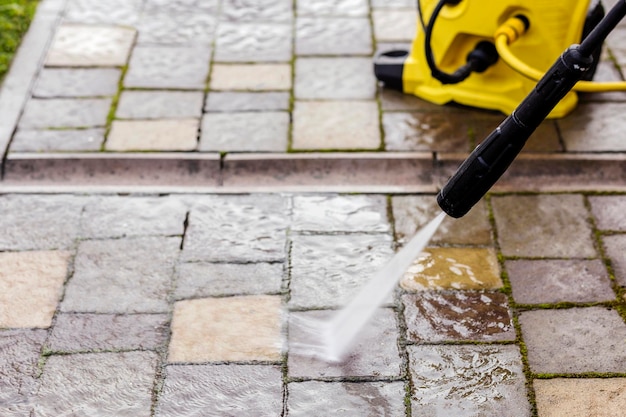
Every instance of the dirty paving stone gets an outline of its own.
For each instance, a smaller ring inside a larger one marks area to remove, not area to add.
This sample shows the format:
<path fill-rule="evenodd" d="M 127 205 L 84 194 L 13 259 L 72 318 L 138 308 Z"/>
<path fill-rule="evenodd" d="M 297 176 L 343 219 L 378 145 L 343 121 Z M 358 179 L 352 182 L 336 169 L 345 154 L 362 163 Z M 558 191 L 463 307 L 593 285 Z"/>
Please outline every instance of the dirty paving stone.
<path fill-rule="evenodd" d="M 371 57 L 333 57 L 329 58 L 309 57 L 302 57 L 295 60 L 295 74 L 294 97 L 298 99 L 356 100 L 374 99 L 376 92 L 376 80 L 371 67 Z"/>
<path fill-rule="evenodd" d="M 626 287 L 626 260 L 624 257 L 624 253 L 626 253 L 626 235 L 616 235 L 612 236 L 606 236 L 602 238 L 606 253 L 611 262 L 611 264 L 615 272 L 615 278 L 618 284 L 623 287 Z"/>
<path fill-rule="evenodd" d="M 200 118 L 202 114 L 203 98 L 203 93 L 199 91 L 138 91 L 126 90 L 121 93 L 116 111 L 116 118 L 121 119 L 159 119 L 182 118 Z M 171 103 L 176 103 L 175 107 Z"/>
<path fill-rule="evenodd" d="M 289 93 L 280 91 L 272 92 L 240 92 L 236 91 L 230 92 L 221 92 L 215 91 L 208 94 L 204 110 L 208 112 L 232 112 L 255 111 L 288 111 L 290 106 L 289 102 L 290 100 Z"/>
<path fill-rule="evenodd" d="M 236 151 L 263 152 L 283 152 L 287 151 L 290 116 L 287 112 L 268 112 L 249 113 L 242 112 L 228 113 L 209 113 L 203 116 L 200 140 L 200 151 Z"/>
<path fill-rule="evenodd" d="M 615 417 L 622 414 L 626 405 L 626 378 L 598 378 L 594 379 L 576 378 L 557 378 L 553 379 L 535 379 L 533 383 L 539 416 L 560 417 Z"/>
<path fill-rule="evenodd" d="M 112 96 L 116 94 L 118 89 L 118 85 L 121 75 L 121 70 L 116 68 L 74 68 L 70 69 L 62 68 L 44 68 L 40 73 L 33 91 L 33 96 L 40 98 L 81 97 L 97 97 Z"/>
<path fill-rule="evenodd" d="M 292 59 L 292 31 L 291 24 L 277 23 L 237 23 L 223 22 L 218 26 L 215 49 L 214 61 L 219 62 L 287 62 Z"/>
<path fill-rule="evenodd" d="M 19 123 L 19 129 L 73 128 L 94 127 L 104 127 L 107 122 L 107 118 L 110 108 L 112 102 L 112 98 L 101 98 L 81 99 L 63 98 L 61 99 L 30 99 L 27 103 Z"/>
<path fill-rule="evenodd" d="M 99 151 L 104 141 L 105 128 L 95 128 L 91 129 L 69 130 L 18 130 L 15 134 L 9 148 L 11 152 L 61 152 L 84 151 Z"/>
<path fill-rule="evenodd" d="M 290 90 L 292 83 L 292 75 L 291 65 L 286 63 L 232 64 L 221 64 L 217 63 L 212 66 L 210 85 L 211 90 L 238 90 L 261 91 L 275 91 Z"/>
<path fill-rule="evenodd" d="M 353 55 L 370 55 L 372 51 L 372 39 L 369 19 L 365 18 L 317 18 L 299 17 L 296 21 L 295 52 L 296 56 L 317 55 L 336 55 L 340 56 Z"/>
<path fill-rule="evenodd" d="M 588 198 L 591 205 L 591 210 L 599 230 L 608 231 L 617 231 L 626 232 L 626 217 L 623 210 L 626 205 L 626 196 L 622 195 L 618 195 L 614 196 L 592 196 Z"/>

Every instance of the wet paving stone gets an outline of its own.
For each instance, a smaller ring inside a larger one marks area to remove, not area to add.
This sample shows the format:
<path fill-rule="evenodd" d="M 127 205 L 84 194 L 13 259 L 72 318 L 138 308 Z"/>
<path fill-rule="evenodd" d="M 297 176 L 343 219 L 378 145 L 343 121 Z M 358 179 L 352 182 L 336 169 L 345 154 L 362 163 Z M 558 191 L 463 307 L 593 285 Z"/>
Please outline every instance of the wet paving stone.
<path fill-rule="evenodd" d="M 287 207 L 287 200 L 275 195 L 256 196 L 239 196 L 206 198 L 192 208 L 182 254 L 182 261 L 253 262 L 271 262 L 286 260 L 286 232 L 288 224 Z"/>
<path fill-rule="evenodd" d="M 66 7 L 64 18 L 65 22 L 70 22 L 96 24 L 114 24 L 126 26 L 132 26 L 138 19 L 141 9 L 143 0 L 109 0 L 105 2 L 98 0 L 70 0 Z"/>
<path fill-rule="evenodd" d="M 463 290 L 480 290 L 501 288 L 503 284 L 500 278 L 500 271 L 497 256 L 494 249 L 488 248 L 426 248 L 406 271 L 400 282 L 401 288 L 410 291 L 444 290 L 448 289 Z"/>
<path fill-rule="evenodd" d="M 214 60 L 218 62 L 288 62 L 292 57 L 292 31 L 291 24 L 275 23 L 234 23 L 224 22 L 219 25 L 216 39 Z"/>
<path fill-rule="evenodd" d="M 207 14 L 196 11 L 192 11 L 181 13 L 172 13 L 164 10 L 143 12 L 137 24 L 138 34 L 137 44 L 180 45 L 212 45 L 217 25 L 217 19 L 216 15 Z"/>
<path fill-rule="evenodd" d="M 592 196 L 588 198 L 591 205 L 592 213 L 595 219 L 596 225 L 599 230 L 612 231 L 626 231 L 626 217 L 622 208 L 626 206 L 626 196 Z"/>
<path fill-rule="evenodd" d="M 287 407 L 289 416 L 298 417 L 306 417 L 314 415 L 340 415 L 348 417 L 360 417 L 401 416 L 405 414 L 404 395 L 404 382 L 365 382 L 361 383 L 351 382 L 334 382 L 306 381 L 302 382 L 290 383 L 288 387 L 289 395 Z"/>
<path fill-rule="evenodd" d="M 610 260 L 615 274 L 615 278 L 618 284 L 623 287 L 626 287 L 626 260 L 624 257 L 624 253 L 626 253 L 626 235 L 615 235 L 613 236 L 606 236 L 602 238 L 606 254 Z"/>
<path fill-rule="evenodd" d="M 296 101 L 293 116 L 292 149 L 297 150 L 330 149 L 379 149 L 381 144 L 377 107 L 375 101 Z"/>
<path fill-rule="evenodd" d="M 244 2 L 237 0 L 225 0 L 222 2 L 221 17 L 221 21 L 240 22 L 254 22 L 258 21 L 269 22 L 290 22 L 293 18 L 293 2 L 290 0 L 259 0 Z"/>
<path fill-rule="evenodd" d="M 144 314 L 122 315 L 96 314 L 62 314 L 58 315 L 46 346 L 50 351 L 59 352 L 113 351 L 130 350 L 155 350 L 165 343 L 168 331 L 168 317 L 164 314 Z"/>
<path fill-rule="evenodd" d="M 168 357 L 168 362 L 192 362 L 196 363 L 234 361 L 280 361 L 283 349 L 283 342 L 281 332 L 283 319 L 282 315 L 281 298 L 277 296 L 258 295 L 252 296 L 217 298 L 210 298 L 179 301 L 175 303 L 171 327 L 172 331 Z"/>
<path fill-rule="evenodd" d="M 428 112 L 445 111 L 449 110 L 449 106 L 442 106 L 436 105 L 411 94 L 407 94 L 399 91 L 383 87 L 379 87 L 379 93 L 383 112 L 396 111 L 421 111 Z M 389 44 L 377 43 L 377 52 L 381 52 L 399 49 L 407 51 L 411 49 L 411 42 L 397 43 L 394 42 Z"/>
<path fill-rule="evenodd" d="M 501 293 L 491 292 L 452 292 L 450 293 L 430 293 L 410 294 L 402 296 L 402 301 L 405 306 L 405 316 L 408 340 L 415 343 L 436 343 L 454 341 L 513 341 L 516 337 L 508 305 L 507 296 Z"/>
<path fill-rule="evenodd" d="M 597 256 L 591 233 L 591 228 L 587 221 L 589 215 L 581 195 L 529 195 L 525 196 L 512 196 L 496 197 L 492 199 L 493 211 L 497 228 L 501 250 L 504 256 L 578 258 L 593 257 Z M 550 242 L 545 244 L 541 244 L 537 242 Z"/>
<path fill-rule="evenodd" d="M 289 90 L 292 84 L 291 79 L 292 77 L 291 64 L 276 64 L 268 63 L 266 64 L 214 64 L 212 68 L 210 84 L 211 90 L 241 90 L 260 91 L 283 90 Z"/>
<path fill-rule="evenodd" d="M 299 2 L 297 4 L 297 16 L 367 16 L 369 12 L 369 5 L 367 0 L 313 0 L 315 1 Z"/>
<path fill-rule="evenodd" d="M 185 118 L 183 119 L 155 120 L 116 120 L 112 122 L 111 129 L 105 145 L 106 150 L 113 151 L 194 151 L 198 145 L 198 128 L 200 123 L 199 119 Z"/>
<path fill-rule="evenodd" d="M 295 54 L 300 56 L 311 55 L 370 55 L 372 51 L 372 39 L 369 19 L 365 18 L 315 18 L 301 17 L 296 20 Z"/>
<path fill-rule="evenodd" d="M 159 119 L 182 118 L 200 118 L 202 114 L 202 109 L 204 97 L 202 92 L 198 91 L 138 91 L 126 90 L 121 93 L 116 111 L 116 117 L 120 119 Z"/>
<path fill-rule="evenodd" d="M 204 89 L 209 70 L 211 51 L 209 47 L 199 46 L 145 46 L 139 45 L 134 48 L 129 64 L 128 71 L 125 76 L 124 86 L 134 88 L 161 88 L 184 89 Z"/>
<path fill-rule="evenodd" d="M 58 416 L 67 413 L 71 415 L 90 415 L 124 417 L 149 417 L 151 413 L 151 399 L 157 361 L 157 354 L 152 352 L 127 352 L 123 353 L 96 353 L 52 356 L 47 359 L 42 376 L 41 388 L 38 393 L 34 416 Z"/>
<path fill-rule="evenodd" d="M 62 288 L 68 273 L 68 266 L 71 253 L 64 251 L 35 251 L 31 252 L 0 252 L 0 328 L 46 328 L 50 326 L 59 301 L 62 295 Z"/>
<path fill-rule="evenodd" d="M 331 319 L 337 311 L 321 310 L 302 312 L 291 312 L 289 322 L 289 350 L 288 367 L 289 377 L 294 378 L 356 377 L 369 377 L 374 376 L 380 378 L 398 377 L 401 373 L 402 361 L 398 349 L 397 340 L 399 336 L 394 312 L 390 309 L 379 309 L 368 323 L 360 332 L 342 362 L 333 362 L 313 356 L 310 351 L 310 346 L 318 346 L 320 342 L 319 335 L 307 331 L 307 325 Z"/>
<path fill-rule="evenodd" d="M 25 109 L 19 124 L 19 128 L 26 129 L 67 128 L 104 127 L 107 122 L 107 118 L 112 102 L 111 98 L 81 99 L 66 99 L 32 99 L 27 102 Z"/>
<path fill-rule="evenodd" d="M 564 417 L 609 417 L 622 415 L 626 402 L 626 378 L 587 379 L 571 378 L 557 378 L 553 379 L 535 379 L 533 383 L 539 416 Z"/>
<path fill-rule="evenodd" d="M 14 136 L 9 149 L 14 152 L 53 152 L 58 151 L 62 152 L 81 151 L 99 151 L 104 141 L 105 128 L 97 128 L 93 129 L 67 130 L 18 130 Z"/>
<path fill-rule="evenodd" d="M 599 260 L 513 260 L 506 261 L 505 265 L 512 288 L 512 293 L 516 303 L 525 304 L 534 304 L 568 302 L 596 302 L 609 301 L 615 298 L 615 294 L 612 290 L 611 283 L 604 264 Z"/>
<path fill-rule="evenodd" d="M 589 307 L 555 310 L 539 310 L 522 312 L 519 318 L 522 330 L 522 335 L 528 349 L 528 359 L 531 370 L 536 373 L 606 373 L 610 372 L 621 373 L 626 372 L 626 352 L 623 347 L 626 339 L 626 326 L 616 311 L 601 307 Z"/>
<path fill-rule="evenodd" d="M 371 67 L 371 58 L 357 57 L 315 58 L 304 57 L 296 59 L 295 66 L 295 78 L 294 95 L 296 99 L 304 99 L 359 100 L 374 99 L 376 91 L 376 80 Z"/>
<path fill-rule="evenodd" d="M 97 97 L 112 96 L 116 94 L 118 89 L 118 85 L 121 75 L 121 70 L 116 68 L 77 68 L 73 69 L 55 68 L 46 68 L 41 71 L 35 86 L 33 93 L 33 97 L 46 98 L 73 97 Z"/>
<path fill-rule="evenodd" d="M 415 37 L 417 25 L 417 15 L 414 8 L 410 9 L 384 9 L 380 10 L 376 9 L 372 10 L 372 15 L 374 31 L 374 35 L 377 41 L 412 41 Z"/>
<path fill-rule="evenodd" d="M 134 29 L 130 28 L 111 26 L 81 25 L 77 24 L 72 25 L 66 24 L 59 27 L 55 35 L 45 61 L 45 66 L 68 67 L 123 66 L 127 63 L 128 57 L 134 41 L 136 33 Z"/>
<path fill-rule="evenodd" d="M 465 346 L 407 346 L 413 387 L 411 397 L 412 409 L 423 415 L 442 417 L 455 415 L 459 417 L 482 416 L 496 416 L 529 417 L 531 414 L 526 395 L 525 380 L 521 357 L 517 346 L 508 345 L 502 346 L 487 346 L 471 345 Z"/>
<path fill-rule="evenodd" d="M 626 108 L 626 103 L 613 103 L 609 106 L 598 103 L 581 103 L 570 116 L 558 121 L 559 126 L 567 151 L 592 152 L 621 152 L 626 151 L 626 144 L 621 137 L 621 125 L 622 115 Z"/>
<path fill-rule="evenodd" d="M 296 235 L 292 237 L 291 262 L 291 298 L 289 303 L 292 308 L 325 308 L 345 305 L 357 292 L 371 277 L 374 272 L 385 264 L 393 256 L 392 239 L 386 234 L 374 235 L 350 234 L 348 235 L 320 235 L 302 236 Z"/>
<path fill-rule="evenodd" d="M 290 96 L 288 92 L 210 92 L 207 97 L 205 107 L 205 111 L 210 112 L 232 112 L 255 111 L 288 111 L 290 108 Z"/>
<path fill-rule="evenodd" d="M 134 313 L 161 313 L 170 310 L 167 300 L 170 289 L 174 266 L 179 250 L 180 238 L 154 237 L 84 241 L 79 244 L 75 261 L 75 272 L 66 287 L 65 296 L 61 306 L 62 312 L 109 313 L 113 314 Z"/>
<path fill-rule="evenodd" d="M 292 230 L 297 231 L 328 232 L 387 232 L 391 231 L 387 216 L 387 202 L 385 196 L 357 195 L 353 196 L 333 195 L 322 195 L 318 196 L 294 196 L 293 201 Z"/>
<path fill-rule="evenodd" d="M 287 151 L 290 118 L 288 112 L 258 112 L 252 113 L 239 112 L 235 113 L 210 113 L 205 115 L 202 120 L 202 129 L 199 146 L 201 151 L 220 151 L 283 152 Z"/>
<path fill-rule="evenodd" d="M 213 296 L 271 294 L 280 294 L 283 280 L 284 268 L 283 263 L 252 263 L 240 264 L 202 263 L 186 263 L 178 266 L 177 273 L 176 288 L 174 294 L 175 299 L 195 298 Z"/>
<path fill-rule="evenodd" d="M 202 416 L 239 416 L 246 415 L 273 416 L 278 417 L 282 415 L 283 407 L 282 403 L 283 393 L 282 375 L 280 367 L 264 365 L 171 365 L 166 368 L 166 379 L 158 402 L 155 417 Z"/>

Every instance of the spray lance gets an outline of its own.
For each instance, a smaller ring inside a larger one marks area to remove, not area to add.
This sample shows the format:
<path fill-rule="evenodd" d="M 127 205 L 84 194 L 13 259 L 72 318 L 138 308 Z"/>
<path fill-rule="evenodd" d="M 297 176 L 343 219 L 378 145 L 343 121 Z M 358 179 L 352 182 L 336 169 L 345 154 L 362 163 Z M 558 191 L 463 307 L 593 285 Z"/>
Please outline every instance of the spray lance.
<path fill-rule="evenodd" d="M 462 164 L 437 195 L 437 201 L 442 210 L 452 217 L 458 218 L 464 216 L 489 190 L 508 168 L 521 150 L 530 136 L 551 111 L 585 74 L 593 64 L 593 52 L 600 47 L 609 34 L 626 14 L 626 0 L 619 0 L 587 37 L 578 45 L 572 45 L 560 56 L 516 109 L 490 134 L 480 143 Z M 524 24 L 528 29 L 528 20 L 522 16 L 517 16 Z"/>

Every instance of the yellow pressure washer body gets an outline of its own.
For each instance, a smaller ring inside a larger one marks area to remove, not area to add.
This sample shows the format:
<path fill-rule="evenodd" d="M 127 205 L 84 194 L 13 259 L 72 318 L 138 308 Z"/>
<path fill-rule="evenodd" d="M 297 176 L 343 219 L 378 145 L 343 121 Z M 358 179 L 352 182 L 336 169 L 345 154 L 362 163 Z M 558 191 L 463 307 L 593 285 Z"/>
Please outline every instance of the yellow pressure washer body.
<path fill-rule="evenodd" d="M 572 44 L 580 43 L 585 31 L 590 31 L 604 14 L 603 8 L 599 17 L 590 17 L 590 0 L 509 0 L 503 1 L 481 0 L 464 0 L 444 6 L 436 17 L 432 30 L 430 46 L 433 58 L 438 68 L 447 73 L 451 73 L 466 63 L 468 55 L 482 40 L 495 44 L 496 31 L 509 19 L 516 16 L 523 16 L 528 22 L 527 31 L 515 42 L 510 45 L 510 52 L 529 66 L 545 72 L 559 55 Z M 425 28 L 419 23 L 410 51 L 393 50 L 378 54 L 373 61 L 377 78 L 388 86 L 440 105 L 450 102 L 481 108 L 495 110 L 510 114 L 535 86 L 536 82 L 515 71 L 500 58 L 483 72 L 473 72 L 463 81 L 452 84 L 445 84 L 434 78 L 425 56 Z M 553 110 L 548 117 L 557 118 L 567 115 L 577 104 L 576 92 L 569 92 Z M 422 0 L 420 4 L 423 21 L 428 23 L 439 0 Z"/>

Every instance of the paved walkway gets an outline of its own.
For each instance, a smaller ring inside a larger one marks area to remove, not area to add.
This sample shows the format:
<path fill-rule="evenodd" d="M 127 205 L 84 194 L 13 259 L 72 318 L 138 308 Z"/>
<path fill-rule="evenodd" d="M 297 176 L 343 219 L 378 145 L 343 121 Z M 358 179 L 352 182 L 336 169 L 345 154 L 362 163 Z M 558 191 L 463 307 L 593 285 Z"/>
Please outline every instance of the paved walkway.
<path fill-rule="evenodd" d="M 331 364 L 296 353 L 295 347 L 309 340 L 299 324 L 332 316 L 409 237 L 439 212 L 433 194 L 474 145 L 502 119 L 501 114 L 436 105 L 376 87 L 370 60 L 374 49 L 411 41 L 416 22 L 413 1 L 347 1 L 121 0 L 44 0 L 0 93 L 0 142 L 3 152 L 0 205 L 0 416 L 405 416 L 618 417 L 626 407 L 626 146 L 621 134 L 626 94 L 584 95 L 576 111 L 565 119 L 545 122 L 498 187 L 461 220 L 446 219 L 427 250 L 406 273 L 393 297 L 379 309 L 344 364 Z M 626 64 L 626 49 L 618 43 L 626 24 L 610 38 L 598 78 L 617 80 Z"/>

